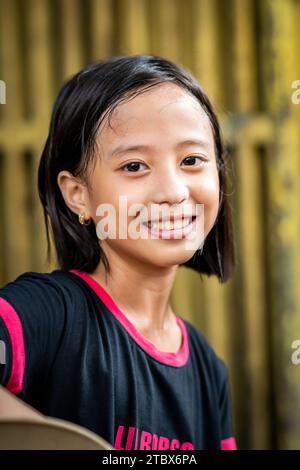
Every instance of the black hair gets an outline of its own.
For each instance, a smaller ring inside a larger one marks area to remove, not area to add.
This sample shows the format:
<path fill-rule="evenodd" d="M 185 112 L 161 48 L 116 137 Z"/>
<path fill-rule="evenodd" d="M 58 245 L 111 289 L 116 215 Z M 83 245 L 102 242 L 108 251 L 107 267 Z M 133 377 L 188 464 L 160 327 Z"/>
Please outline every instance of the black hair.
<path fill-rule="evenodd" d="M 191 94 L 196 98 L 209 118 L 213 131 L 220 186 L 220 198 L 218 215 L 213 227 L 207 236 L 202 250 L 197 250 L 191 258 L 182 265 L 201 273 L 217 276 L 220 282 L 225 282 L 233 275 L 235 264 L 235 252 L 232 227 L 231 207 L 228 200 L 227 187 L 228 182 L 226 160 L 218 120 L 210 102 L 197 80 L 184 68 L 164 58 L 150 55 L 133 55 L 112 57 L 87 66 L 64 83 L 54 104 L 48 136 L 42 153 L 38 171 L 38 188 L 40 200 L 43 205 L 48 247 L 47 254 L 48 263 L 51 259 L 51 247 L 49 235 L 49 218 L 52 230 L 58 264 L 62 270 L 78 269 L 92 274 L 100 262 L 104 263 L 106 272 L 110 272 L 110 267 L 99 240 L 94 222 L 86 226 L 79 224 L 77 215 L 66 205 L 57 182 L 57 177 L 60 171 L 65 170 L 80 178 L 88 185 L 87 170 L 95 155 L 94 151 L 97 131 L 106 116 L 111 114 L 119 103 L 142 93 L 152 87 L 167 82 L 172 82 Z"/>

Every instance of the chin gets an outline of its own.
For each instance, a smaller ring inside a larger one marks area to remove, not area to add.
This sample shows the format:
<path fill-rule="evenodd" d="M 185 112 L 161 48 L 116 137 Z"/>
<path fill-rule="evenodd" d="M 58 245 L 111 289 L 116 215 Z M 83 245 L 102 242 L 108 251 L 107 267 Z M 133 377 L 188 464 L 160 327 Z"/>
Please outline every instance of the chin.
<path fill-rule="evenodd" d="M 152 263 L 150 264 L 156 265 L 162 267 L 170 267 L 184 264 L 185 263 L 194 255 L 195 251 L 191 252 L 186 251 L 180 255 L 177 251 L 177 254 L 171 254 L 167 255 L 165 252 L 160 257 L 158 252 L 148 261 Z"/>

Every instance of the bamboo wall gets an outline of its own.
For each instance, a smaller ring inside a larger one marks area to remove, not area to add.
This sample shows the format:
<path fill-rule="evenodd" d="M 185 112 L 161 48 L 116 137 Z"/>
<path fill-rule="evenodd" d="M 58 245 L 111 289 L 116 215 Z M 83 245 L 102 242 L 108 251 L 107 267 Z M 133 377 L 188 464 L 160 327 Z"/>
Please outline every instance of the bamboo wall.
<path fill-rule="evenodd" d="M 219 285 L 216 279 L 200 278 L 197 274 L 184 268 L 179 269 L 172 295 L 172 301 L 177 312 L 200 328 L 218 353 L 228 365 L 231 383 L 235 431 L 239 447 L 245 449 L 300 448 L 300 368 L 291 363 L 291 343 L 300 337 L 300 290 L 297 283 L 300 278 L 299 163 L 300 144 L 299 139 L 300 107 L 291 102 L 291 83 L 300 77 L 297 43 L 300 17 L 300 0 L 0 0 L 0 79 L 6 83 L 6 105 L 0 105 L 0 285 L 27 271 L 48 271 L 54 268 L 45 264 L 46 242 L 41 209 L 36 190 L 36 171 L 41 151 L 47 132 L 52 104 L 63 80 L 90 62 L 113 55 L 148 53 L 160 55 L 180 63 L 195 74 L 210 96 L 222 121 L 223 131 L 232 159 L 230 188 L 238 250 L 238 269 L 235 278 L 226 285 Z"/>

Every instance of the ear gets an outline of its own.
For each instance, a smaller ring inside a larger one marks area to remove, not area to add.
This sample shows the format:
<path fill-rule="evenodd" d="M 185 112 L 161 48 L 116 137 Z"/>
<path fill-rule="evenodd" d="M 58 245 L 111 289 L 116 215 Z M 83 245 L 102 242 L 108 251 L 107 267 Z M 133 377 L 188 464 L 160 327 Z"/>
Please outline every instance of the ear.
<path fill-rule="evenodd" d="M 57 179 L 57 183 L 59 187 L 62 194 L 64 200 L 69 209 L 78 215 L 82 212 L 86 213 L 85 214 L 85 218 L 87 219 L 91 217 L 89 206 L 89 202 L 88 191 L 86 185 L 79 179 L 75 177 L 69 172 L 64 170 L 59 173 Z"/>

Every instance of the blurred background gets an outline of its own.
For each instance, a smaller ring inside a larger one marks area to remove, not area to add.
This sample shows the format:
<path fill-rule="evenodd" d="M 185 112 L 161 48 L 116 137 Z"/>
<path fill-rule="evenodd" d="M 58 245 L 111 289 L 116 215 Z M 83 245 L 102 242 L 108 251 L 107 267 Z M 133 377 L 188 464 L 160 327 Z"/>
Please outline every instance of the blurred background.
<path fill-rule="evenodd" d="M 292 363 L 292 342 L 300 338 L 300 236 L 299 185 L 300 169 L 300 105 L 292 103 L 292 83 L 300 77 L 299 45 L 300 0 L 0 0 L 0 78 L 6 86 L 6 104 L 0 104 L 0 286 L 26 271 L 48 272 L 57 266 L 46 264 L 46 240 L 41 208 L 37 195 L 37 168 L 42 148 L 46 138 L 53 102 L 64 80 L 87 64 L 109 56 L 147 53 L 163 56 L 184 66 L 196 76 L 210 97 L 220 118 L 227 148 L 230 154 L 230 195 L 234 218 L 238 260 L 237 272 L 229 284 L 221 285 L 215 278 L 201 277 L 187 268 L 179 268 L 172 295 L 175 312 L 190 321 L 204 333 L 218 354 L 227 364 L 230 376 L 235 435 L 240 449 L 300 449 L 300 366 Z"/>

